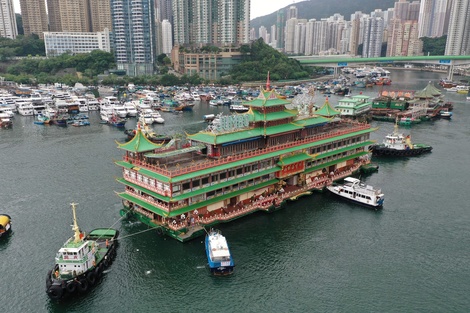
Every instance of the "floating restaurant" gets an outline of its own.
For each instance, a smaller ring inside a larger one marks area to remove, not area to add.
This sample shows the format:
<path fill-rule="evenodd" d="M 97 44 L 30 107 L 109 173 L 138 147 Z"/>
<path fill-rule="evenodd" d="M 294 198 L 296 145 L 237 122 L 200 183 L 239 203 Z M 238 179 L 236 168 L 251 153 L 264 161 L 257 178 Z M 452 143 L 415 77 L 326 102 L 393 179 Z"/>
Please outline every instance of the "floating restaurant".
<path fill-rule="evenodd" d="M 156 230 L 158 234 L 172 237 L 183 242 L 205 234 L 205 229 L 220 223 L 226 223 L 258 211 L 271 212 L 283 207 L 286 202 L 322 189 L 335 181 L 349 176 L 370 162 L 368 147 L 375 142 L 370 140 L 370 134 L 375 130 L 370 125 L 340 118 L 340 112 L 333 109 L 327 100 L 319 110 L 313 112 L 313 105 L 305 112 L 290 108 L 290 102 L 282 98 L 267 85 L 256 99 L 242 104 L 250 108 L 247 113 L 216 117 L 205 131 L 187 135 L 184 139 L 174 139 L 167 143 L 154 143 L 147 139 L 139 128 L 133 139 L 126 143 L 118 143 L 118 148 L 125 151 L 123 159 L 114 163 L 122 168 L 123 176 L 117 180 L 125 186 L 124 191 L 117 193 L 124 203 L 121 215 L 133 216 Z"/>

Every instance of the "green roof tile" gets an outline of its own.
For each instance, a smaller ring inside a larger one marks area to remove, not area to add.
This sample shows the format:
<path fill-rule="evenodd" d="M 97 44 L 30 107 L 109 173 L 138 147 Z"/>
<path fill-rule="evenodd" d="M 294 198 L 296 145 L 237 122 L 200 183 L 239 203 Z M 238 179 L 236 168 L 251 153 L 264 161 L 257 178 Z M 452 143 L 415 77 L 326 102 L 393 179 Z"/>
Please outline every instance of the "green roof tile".
<path fill-rule="evenodd" d="M 142 152 L 151 151 L 161 147 L 163 145 L 161 144 L 156 144 L 150 141 L 142 132 L 139 127 L 136 133 L 132 140 L 126 143 L 122 144 L 118 142 L 115 142 L 118 144 L 118 148 L 132 152 Z"/>

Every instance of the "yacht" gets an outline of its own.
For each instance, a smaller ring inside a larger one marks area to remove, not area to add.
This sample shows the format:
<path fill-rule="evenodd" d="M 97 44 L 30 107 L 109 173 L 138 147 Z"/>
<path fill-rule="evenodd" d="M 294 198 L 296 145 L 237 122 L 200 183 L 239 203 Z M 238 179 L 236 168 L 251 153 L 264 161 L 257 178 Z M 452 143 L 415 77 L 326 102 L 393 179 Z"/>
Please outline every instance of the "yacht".
<path fill-rule="evenodd" d="M 138 112 L 135 106 L 132 102 L 126 102 L 125 104 L 124 102 L 124 107 L 127 111 L 127 116 L 132 117 L 136 117 Z"/>
<path fill-rule="evenodd" d="M 99 110 L 100 104 L 96 99 L 92 99 L 88 100 L 88 110 L 91 111 L 95 111 Z"/>
<path fill-rule="evenodd" d="M 16 100 L 16 102 L 17 110 L 20 115 L 27 116 L 33 116 L 34 114 L 34 108 L 32 103 L 27 99 L 23 98 L 20 98 Z"/>

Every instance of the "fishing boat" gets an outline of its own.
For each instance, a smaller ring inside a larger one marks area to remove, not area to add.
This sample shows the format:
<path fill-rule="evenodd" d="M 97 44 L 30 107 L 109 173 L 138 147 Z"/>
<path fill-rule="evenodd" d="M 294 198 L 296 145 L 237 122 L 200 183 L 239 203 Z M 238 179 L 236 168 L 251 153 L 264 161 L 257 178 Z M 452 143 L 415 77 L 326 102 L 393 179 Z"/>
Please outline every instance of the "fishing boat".
<path fill-rule="evenodd" d="M 42 114 L 38 114 L 37 116 L 36 114 L 36 119 L 34 120 L 34 124 L 42 125 L 49 124 L 51 120 L 50 119 L 50 118 Z"/>
<path fill-rule="evenodd" d="M 382 144 L 371 145 L 369 149 L 374 156 L 381 156 L 400 157 L 407 156 L 405 157 L 421 155 L 426 152 L 431 152 L 432 147 L 426 144 L 418 143 L 413 144 L 411 141 L 411 136 L 409 135 L 405 136 L 404 134 L 398 132 L 398 126 L 396 122 L 394 129 L 394 132 L 387 135 L 385 137 Z"/>
<path fill-rule="evenodd" d="M 218 276 L 222 276 L 229 275 L 233 273 L 234 263 L 226 239 L 219 230 L 212 229 L 206 236 L 205 240 L 206 256 L 207 254 L 208 263 L 211 273 Z"/>
<path fill-rule="evenodd" d="M 51 299 L 56 300 L 61 299 L 65 297 L 87 292 L 92 286 L 96 284 L 102 275 L 104 270 L 110 266 L 116 254 L 118 231 L 110 228 L 100 228 L 92 230 L 88 235 L 81 231 L 78 225 L 76 215 L 76 203 L 71 203 L 73 215 L 73 221 L 72 230 L 74 235 L 65 242 L 56 255 L 54 268 L 48 272 L 46 279 L 46 292 Z"/>
<path fill-rule="evenodd" d="M 125 118 L 121 118 L 116 115 L 113 114 L 108 120 L 107 123 L 110 125 L 114 126 L 118 128 L 124 128 L 127 121 Z"/>
<path fill-rule="evenodd" d="M 7 235 L 11 232 L 11 218 L 9 215 L 5 214 L 0 214 L 0 238 Z"/>
<path fill-rule="evenodd" d="M 378 208 L 383 206 L 384 199 L 384 195 L 380 189 L 374 189 L 374 187 L 365 184 L 358 179 L 353 177 L 346 177 L 343 184 L 331 185 L 326 187 L 330 192 L 341 197 L 354 202 L 371 207 Z"/>
<path fill-rule="evenodd" d="M 86 120 L 77 120 L 73 122 L 72 125 L 73 126 L 77 127 L 86 126 L 90 125 L 90 122 Z"/>

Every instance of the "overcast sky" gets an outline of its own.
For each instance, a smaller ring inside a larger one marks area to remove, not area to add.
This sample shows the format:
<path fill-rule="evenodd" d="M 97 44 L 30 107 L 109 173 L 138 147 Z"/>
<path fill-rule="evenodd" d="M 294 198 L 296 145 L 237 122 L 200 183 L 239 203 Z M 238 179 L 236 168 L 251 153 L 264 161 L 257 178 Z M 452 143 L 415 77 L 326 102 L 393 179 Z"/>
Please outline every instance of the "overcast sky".
<path fill-rule="evenodd" d="M 278 10 L 279 9 L 291 4 L 297 2 L 293 0 L 251 0 L 251 19 L 261 16 L 267 15 Z M 20 13 L 20 9 L 19 0 L 14 0 L 15 12 Z"/>

